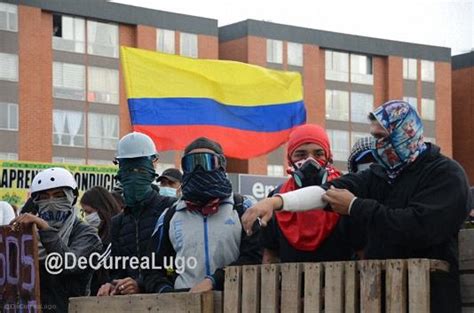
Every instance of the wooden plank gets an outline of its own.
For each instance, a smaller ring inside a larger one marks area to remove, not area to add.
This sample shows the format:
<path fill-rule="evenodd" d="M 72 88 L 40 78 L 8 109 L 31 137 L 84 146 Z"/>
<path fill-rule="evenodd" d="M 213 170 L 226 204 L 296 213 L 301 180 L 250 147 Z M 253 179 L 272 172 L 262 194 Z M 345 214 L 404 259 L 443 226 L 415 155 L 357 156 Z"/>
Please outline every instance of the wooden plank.
<path fill-rule="evenodd" d="M 324 263 L 325 271 L 325 297 L 324 301 L 325 305 L 325 313 L 342 313 L 344 309 L 344 266 L 343 262 L 330 262 Z"/>
<path fill-rule="evenodd" d="M 214 293 L 213 291 L 209 291 L 207 292 L 201 293 L 201 309 L 200 313 L 214 313 L 215 311 Z"/>
<path fill-rule="evenodd" d="M 408 297 L 409 307 L 409 312 L 424 313 L 430 313 L 430 261 L 427 259 L 407 259 L 408 267 L 408 287 L 409 293 Z"/>
<path fill-rule="evenodd" d="M 237 266 L 226 267 L 225 271 L 224 294 L 224 312 L 234 313 L 241 313 L 241 292 L 242 290 L 241 285 L 242 281 L 241 272 L 241 267 Z"/>
<path fill-rule="evenodd" d="M 386 288 L 386 313 L 406 313 L 407 311 L 407 266 L 406 260 L 387 260 L 385 266 L 386 264 L 386 280 L 385 284 Z"/>
<path fill-rule="evenodd" d="M 446 261 L 430 259 L 430 272 L 439 271 L 449 272 L 450 266 L 448 262 Z"/>
<path fill-rule="evenodd" d="M 278 264 L 266 264 L 261 267 L 261 288 L 262 292 L 261 301 L 261 313 L 278 313 L 279 311 L 280 283 L 279 285 L 279 273 L 280 269 Z"/>
<path fill-rule="evenodd" d="M 242 313 L 258 313 L 260 308 L 260 290 L 261 292 L 260 283 L 260 266 L 252 265 L 242 266 Z"/>
<path fill-rule="evenodd" d="M 464 229 L 459 232 L 458 238 L 459 240 L 459 270 L 474 270 L 474 229 Z"/>
<path fill-rule="evenodd" d="M 462 309 L 462 313 L 474 313 L 474 306 L 463 306 Z"/>
<path fill-rule="evenodd" d="M 360 308 L 361 312 L 369 312 L 374 313 L 381 312 L 381 287 L 382 265 L 381 261 L 375 260 L 369 261 L 359 261 L 358 264 L 360 272 Z"/>
<path fill-rule="evenodd" d="M 345 291 L 345 313 L 355 313 L 359 312 L 359 278 L 357 266 L 356 262 L 345 262 L 345 275 L 344 273 L 345 279 L 344 285 Z"/>
<path fill-rule="evenodd" d="M 474 304 L 474 274 L 464 274 L 460 276 L 461 288 L 461 293 L 462 303 L 469 304 Z"/>
<path fill-rule="evenodd" d="M 307 263 L 303 265 L 304 267 L 304 313 L 322 313 L 322 284 L 323 280 L 324 268 L 321 263 Z"/>
<path fill-rule="evenodd" d="M 301 289 L 302 283 L 302 265 L 299 263 L 290 263 L 286 264 L 281 264 L 282 283 L 281 290 L 281 312 L 288 312 L 297 313 L 301 312 L 301 299 L 302 293 Z"/>
<path fill-rule="evenodd" d="M 213 295 L 214 302 L 214 312 L 217 313 L 222 313 L 223 311 L 223 292 L 219 291 L 215 291 L 213 292 L 214 296 Z"/>
<path fill-rule="evenodd" d="M 95 297 L 88 297 L 70 298 L 69 305 L 69 313 L 89 313 L 93 312 L 108 313 L 145 312 L 149 311 L 158 312 L 166 308 L 166 312 L 184 313 L 191 312 L 202 312 L 201 294 L 179 293 L 169 293 L 165 294 L 141 294 L 125 296 Z"/>

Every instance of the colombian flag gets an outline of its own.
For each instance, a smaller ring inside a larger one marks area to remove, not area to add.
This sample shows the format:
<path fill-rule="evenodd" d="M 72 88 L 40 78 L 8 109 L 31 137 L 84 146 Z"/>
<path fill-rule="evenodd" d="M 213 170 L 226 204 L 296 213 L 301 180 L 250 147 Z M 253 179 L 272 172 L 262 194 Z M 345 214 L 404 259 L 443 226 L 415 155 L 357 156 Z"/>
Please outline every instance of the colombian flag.
<path fill-rule="evenodd" d="M 302 88 L 301 77 L 299 73 L 271 70 L 248 64 L 230 61 L 195 59 L 121 46 L 121 60 L 124 72 L 131 122 L 134 130 L 147 134 L 155 141 L 159 151 L 168 150 L 181 150 L 197 137 L 205 136 L 222 144 L 226 156 L 241 159 L 256 157 L 270 152 L 286 141 L 292 128 L 305 123 L 306 114 L 302 96 Z"/>

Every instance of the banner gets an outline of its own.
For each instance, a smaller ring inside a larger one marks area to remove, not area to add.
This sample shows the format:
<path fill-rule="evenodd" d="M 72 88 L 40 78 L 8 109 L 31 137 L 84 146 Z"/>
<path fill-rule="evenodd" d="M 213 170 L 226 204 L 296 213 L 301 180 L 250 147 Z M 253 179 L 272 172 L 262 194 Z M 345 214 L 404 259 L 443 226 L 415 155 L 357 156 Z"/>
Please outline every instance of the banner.
<path fill-rule="evenodd" d="M 113 166 L 74 165 L 70 164 L 57 164 L 16 161 L 0 161 L 0 201 L 5 201 L 13 205 L 20 206 L 25 203 L 29 195 L 29 190 L 33 181 L 34 176 L 40 171 L 52 167 L 62 167 L 68 170 L 73 174 L 75 179 L 78 184 L 80 195 L 87 190 L 95 186 L 101 186 L 111 191 L 116 184 L 115 178 L 117 171 L 117 167 Z"/>
<path fill-rule="evenodd" d="M 40 295 L 38 249 L 36 230 L 31 226 L 20 231 L 16 231 L 8 226 L 0 226 L 0 305 L 2 312 L 41 312 Z"/>

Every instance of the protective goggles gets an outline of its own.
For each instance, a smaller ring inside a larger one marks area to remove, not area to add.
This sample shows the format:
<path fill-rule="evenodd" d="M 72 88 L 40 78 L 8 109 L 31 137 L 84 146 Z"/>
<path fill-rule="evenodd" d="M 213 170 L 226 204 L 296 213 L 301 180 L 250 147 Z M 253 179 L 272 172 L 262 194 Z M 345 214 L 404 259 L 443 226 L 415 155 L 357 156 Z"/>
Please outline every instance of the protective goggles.
<path fill-rule="evenodd" d="M 194 171 L 197 167 L 201 167 L 205 171 L 213 171 L 218 169 L 224 167 L 223 162 L 223 156 L 212 153 L 192 153 L 183 156 L 182 158 L 181 165 L 184 172 L 190 172 Z"/>

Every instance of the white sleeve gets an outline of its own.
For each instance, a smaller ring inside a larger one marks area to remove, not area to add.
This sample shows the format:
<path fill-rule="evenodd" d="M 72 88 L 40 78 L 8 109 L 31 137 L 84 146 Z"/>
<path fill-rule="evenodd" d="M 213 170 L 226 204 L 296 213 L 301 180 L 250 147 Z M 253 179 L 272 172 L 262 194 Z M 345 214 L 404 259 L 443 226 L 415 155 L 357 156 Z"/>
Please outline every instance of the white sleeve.
<path fill-rule="evenodd" d="M 327 202 L 322 199 L 322 195 L 324 195 L 326 191 L 322 188 L 318 186 L 310 186 L 293 191 L 277 195 L 282 198 L 283 202 L 283 211 L 293 211 L 291 212 L 305 211 L 315 209 L 322 209 L 327 206 Z"/>

